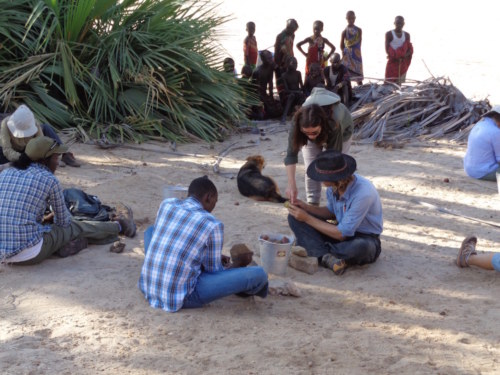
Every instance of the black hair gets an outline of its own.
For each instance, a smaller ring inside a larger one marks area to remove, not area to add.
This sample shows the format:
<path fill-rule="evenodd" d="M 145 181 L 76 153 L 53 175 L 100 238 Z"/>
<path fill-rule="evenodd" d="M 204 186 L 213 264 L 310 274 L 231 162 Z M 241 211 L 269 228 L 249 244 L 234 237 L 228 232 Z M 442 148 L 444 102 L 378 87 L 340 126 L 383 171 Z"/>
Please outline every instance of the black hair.
<path fill-rule="evenodd" d="M 242 68 L 241 72 L 241 76 L 250 78 L 252 76 L 253 70 L 251 66 L 249 65 L 244 65 Z"/>
<path fill-rule="evenodd" d="M 217 188 L 209 178 L 205 174 L 205 176 L 194 179 L 190 184 L 188 188 L 188 196 L 192 196 L 196 198 L 200 201 L 202 200 L 206 193 L 217 194 Z"/>
<path fill-rule="evenodd" d="M 14 167 L 21 170 L 25 170 L 33 163 L 35 163 L 23 152 L 22 152 L 18 160 L 11 163 L 13 167 Z"/>

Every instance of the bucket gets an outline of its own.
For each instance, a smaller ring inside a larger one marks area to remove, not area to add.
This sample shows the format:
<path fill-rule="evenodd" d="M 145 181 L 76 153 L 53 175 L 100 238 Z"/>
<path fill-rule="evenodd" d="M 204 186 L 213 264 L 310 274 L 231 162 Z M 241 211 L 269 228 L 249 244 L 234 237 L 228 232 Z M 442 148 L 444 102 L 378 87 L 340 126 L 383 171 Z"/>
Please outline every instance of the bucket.
<path fill-rule="evenodd" d="M 286 274 L 292 246 L 295 240 L 294 236 L 290 235 L 276 234 L 262 234 L 259 238 L 260 251 L 261 265 L 267 273 L 270 273 L 282 276 Z M 288 243 L 278 243 L 285 237 L 287 237 L 289 241 Z M 267 235 L 266 239 L 261 238 Z"/>
<path fill-rule="evenodd" d="M 497 171 L 496 174 L 497 185 L 498 189 L 498 193 L 500 194 L 500 172 Z"/>
<path fill-rule="evenodd" d="M 188 189 L 187 187 L 177 186 L 168 186 L 163 189 L 163 195 L 164 199 L 170 198 L 174 198 L 183 199 L 187 197 L 188 193 Z"/>

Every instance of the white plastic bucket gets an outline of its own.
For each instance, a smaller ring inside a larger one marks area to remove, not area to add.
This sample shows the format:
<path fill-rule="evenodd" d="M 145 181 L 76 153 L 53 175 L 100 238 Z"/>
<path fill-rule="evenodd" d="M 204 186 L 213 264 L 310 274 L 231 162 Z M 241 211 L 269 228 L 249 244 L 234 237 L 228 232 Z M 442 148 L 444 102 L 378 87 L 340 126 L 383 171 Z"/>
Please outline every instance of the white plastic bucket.
<path fill-rule="evenodd" d="M 295 240 L 294 236 L 290 235 L 276 234 L 262 234 L 259 238 L 260 251 L 261 265 L 267 273 L 270 273 L 282 276 L 286 274 L 292 246 Z M 288 243 L 277 243 L 271 241 L 282 241 L 283 237 L 287 237 L 289 241 Z M 269 240 L 261 239 L 264 235 L 268 236 Z"/>
<path fill-rule="evenodd" d="M 500 195 L 500 172 L 496 172 L 496 178 L 497 182 L 498 192 Z"/>
<path fill-rule="evenodd" d="M 170 198 L 174 198 L 183 199 L 187 197 L 188 193 L 188 189 L 187 187 L 177 186 L 168 186 L 163 189 L 163 195 L 164 199 Z"/>

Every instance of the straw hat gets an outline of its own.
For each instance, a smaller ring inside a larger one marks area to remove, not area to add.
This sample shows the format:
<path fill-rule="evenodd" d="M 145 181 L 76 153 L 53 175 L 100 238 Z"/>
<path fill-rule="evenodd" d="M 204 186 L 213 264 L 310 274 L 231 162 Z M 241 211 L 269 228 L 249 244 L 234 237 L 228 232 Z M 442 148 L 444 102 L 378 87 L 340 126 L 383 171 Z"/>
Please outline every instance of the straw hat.
<path fill-rule="evenodd" d="M 495 113 L 500 115 L 500 105 L 496 105 L 492 107 L 490 111 L 486 112 L 482 117 L 486 117 Z"/>
<path fill-rule="evenodd" d="M 25 154 L 33 161 L 37 161 L 42 160 L 51 156 L 54 154 L 62 154 L 68 152 L 68 147 L 64 145 L 58 144 L 56 140 L 46 136 L 42 136 L 31 139 L 28 143 L 25 149 Z"/>
<path fill-rule="evenodd" d="M 17 108 L 15 112 L 11 115 L 7 121 L 7 125 L 10 131 L 14 137 L 19 138 L 23 138 L 30 137 L 34 135 L 39 131 L 36 125 L 34 116 L 30 109 L 26 105 L 22 105 Z"/>
<path fill-rule="evenodd" d="M 326 181 L 333 182 L 345 179 L 352 175 L 356 169 L 356 162 L 354 158 L 350 156 L 334 150 L 328 150 L 320 153 L 314 161 L 309 166 L 307 170 L 307 176 L 316 181 Z"/>
<path fill-rule="evenodd" d="M 320 106 L 325 106 L 334 104 L 340 102 L 340 97 L 336 94 L 324 88 L 318 87 L 313 88 L 311 94 L 307 98 L 302 106 L 304 107 L 309 105 L 316 104 Z"/>

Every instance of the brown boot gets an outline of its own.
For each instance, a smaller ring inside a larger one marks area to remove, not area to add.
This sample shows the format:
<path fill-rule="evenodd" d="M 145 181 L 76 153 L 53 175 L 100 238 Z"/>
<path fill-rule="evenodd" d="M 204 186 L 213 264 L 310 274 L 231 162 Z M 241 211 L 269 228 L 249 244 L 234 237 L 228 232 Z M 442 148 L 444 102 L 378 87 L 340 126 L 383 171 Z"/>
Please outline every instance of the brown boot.
<path fill-rule="evenodd" d="M 122 229 L 120 233 L 126 236 L 131 238 L 135 236 L 136 232 L 136 227 L 135 223 L 133 219 L 133 214 L 131 208 L 127 206 L 122 203 L 118 203 L 115 208 L 116 208 L 116 212 L 114 220 L 118 221 Z"/>
<path fill-rule="evenodd" d="M 62 161 L 67 165 L 73 167 L 80 167 L 81 165 L 75 158 L 73 154 L 74 153 L 68 152 L 62 155 L 61 161 Z"/>

